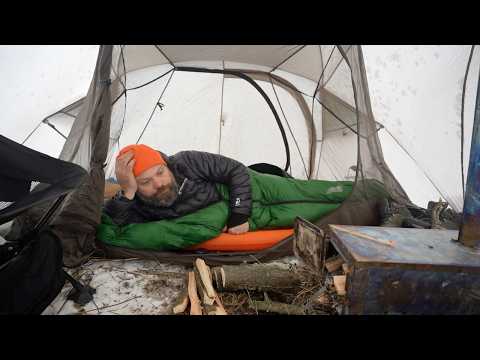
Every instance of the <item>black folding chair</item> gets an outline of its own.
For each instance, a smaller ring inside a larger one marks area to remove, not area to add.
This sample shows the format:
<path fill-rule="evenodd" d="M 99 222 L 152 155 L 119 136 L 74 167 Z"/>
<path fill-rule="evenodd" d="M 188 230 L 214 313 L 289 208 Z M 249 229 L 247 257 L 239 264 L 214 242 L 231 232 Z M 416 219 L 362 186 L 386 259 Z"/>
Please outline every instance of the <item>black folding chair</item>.
<path fill-rule="evenodd" d="M 83 168 L 75 164 L 56 159 L 28 148 L 0 135 L 0 225 L 13 220 L 36 206 L 48 204 L 47 210 L 36 224 L 19 238 L 10 239 L 0 246 L 0 313 L 41 313 L 59 293 L 67 278 L 74 287 L 69 298 L 81 304 L 85 304 L 92 300 L 94 290 L 82 284 L 69 275 L 63 268 L 62 248 L 58 237 L 49 230 L 49 222 L 68 194 L 79 186 L 88 174 Z M 43 276 L 42 271 L 50 272 L 48 276 Z"/>

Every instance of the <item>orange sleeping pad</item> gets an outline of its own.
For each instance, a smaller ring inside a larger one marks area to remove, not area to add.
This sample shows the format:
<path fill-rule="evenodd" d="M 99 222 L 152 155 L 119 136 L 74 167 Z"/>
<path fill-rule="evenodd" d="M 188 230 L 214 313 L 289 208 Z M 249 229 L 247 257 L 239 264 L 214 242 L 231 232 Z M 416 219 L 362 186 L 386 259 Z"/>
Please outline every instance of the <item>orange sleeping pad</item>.
<path fill-rule="evenodd" d="M 276 230 L 261 230 L 249 232 L 239 235 L 235 235 L 224 233 L 216 237 L 194 246 L 188 248 L 187 250 L 198 250 L 221 251 L 242 252 L 263 250 L 271 247 L 283 240 L 292 235 L 294 231 L 293 229 L 278 229 Z"/>

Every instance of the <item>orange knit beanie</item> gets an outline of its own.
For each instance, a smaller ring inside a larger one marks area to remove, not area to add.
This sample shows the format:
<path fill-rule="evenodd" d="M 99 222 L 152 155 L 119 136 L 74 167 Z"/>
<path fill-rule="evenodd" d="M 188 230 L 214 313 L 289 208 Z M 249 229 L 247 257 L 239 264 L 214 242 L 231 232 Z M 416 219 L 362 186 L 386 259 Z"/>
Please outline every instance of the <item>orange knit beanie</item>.
<path fill-rule="evenodd" d="M 139 144 L 137 145 L 131 145 L 127 146 L 122 149 L 117 157 L 122 155 L 130 151 L 134 151 L 134 158 L 136 161 L 133 170 L 135 177 L 139 176 L 141 173 L 150 168 L 157 165 L 166 165 L 165 161 L 162 157 L 159 152 L 146 145 Z"/>

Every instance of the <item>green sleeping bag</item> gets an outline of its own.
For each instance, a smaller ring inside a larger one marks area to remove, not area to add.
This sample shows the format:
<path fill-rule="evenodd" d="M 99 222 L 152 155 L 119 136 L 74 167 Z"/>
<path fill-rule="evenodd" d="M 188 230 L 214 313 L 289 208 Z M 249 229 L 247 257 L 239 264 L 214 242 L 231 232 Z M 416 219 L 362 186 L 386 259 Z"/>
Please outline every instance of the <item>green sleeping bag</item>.
<path fill-rule="evenodd" d="M 251 181 L 252 201 L 252 212 L 249 219 L 250 231 L 262 229 L 268 229 L 292 227 L 297 216 L 302 217 L 310 221 L 315 221 L 335 210 L 348 196 L 352 192 L 353 182 L 346 181 L 300 180 L 259 173 L 248 168 Z M 220 235 L 221 231 L 227 222 L 229 211 L 229 194 L 227 186 L 220 184 L 216 187 L 224 200 L 182 217 L 176 219 L 155 221 L 147 223 L 118 226 L 104 213 L 97 231 L 97 238 L 106 244 L 127 248 L 149 250 L 178 250 L 195 245 Z"/>

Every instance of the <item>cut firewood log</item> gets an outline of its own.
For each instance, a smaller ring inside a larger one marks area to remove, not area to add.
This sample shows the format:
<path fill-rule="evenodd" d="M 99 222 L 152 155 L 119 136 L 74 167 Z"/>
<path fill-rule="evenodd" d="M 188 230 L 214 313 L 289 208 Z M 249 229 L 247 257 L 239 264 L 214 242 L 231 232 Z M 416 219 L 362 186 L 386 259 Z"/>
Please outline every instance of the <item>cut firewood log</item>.
<path fill-rule="evenodd" d="M 325 267 L 326 267 L 328 272 L 331 273 L 341 268 L 344 261 L 340 256 L 337 256 L 330 258 L 325 261 Z"/>
<path fill-rule="evenodd" d="M 301 275 L 287 267 L 284 267 L 277 264 L 247 264 L 245 265 L 226 265 L 212 269 L 213 275 L 218 291 L 241 290 L 247 289 L 248 290 L 267 291 L 269 290 L 278 291 L 300 287 L 303 279 Z"/>
<path fill-rule="evenodd" d="M 200 292 L 203 305 L 203 309 L 206 314 L 211 315 L 228 315 L 222 304 L 216 292 L 214 298 L 210 298 L 207 293 L 203 286 L 203 283 L 196 277 L 199 277 L 197 269 L 193 272 L 195 273 L 197 285 L 197 291 L 201 288 Z"/>
<path fill-rule="evenodd" d="M 179 314 L 183 313 L 187 309 L 189 301 L 188 289 L 186 287 L 180 294 L 177 299 L 174 305 L 173 306 L 173 314 Z"/>
<path fill-rule="evenodd" d="M 188 293 L 191 306 L 190 307 L 190 315 L 202 315 L 202 308 L 200 303 L 200 299 L 198 297 L 196 284 L 195 275 L 193 271 L 192 271 L 188 273 L 189 278 L 188 283 Z"/>
<path fill-rule="evenodd" d="M 307 310 L 302 306 L 295 305 L 277 302 L 271 301 L 263 301 L 253 300 L 249 302 L 249 307 L 257 311 L 272 312 L 280 314 L 293 315 L 305 315 Z"/>
<path fill-rule="evenodd" d="M 206 264 L 203 259 L 197 258 L 195 261 L 195 266 L 198 271 L 201 280 L 204 285 L 205 289 L 207 293 L 208 297 L 213 298 L 215 297 L 215 291 L 212 284 L 211 276 L 209 268 Z"/>
<path fill-rule="evenodd" d="M 195 267 L 194 266 L 194 271 L 196 282 L 197 289 L 197 293 L 199 294 L 203 304 L 206 305 L 213 305 L 215 301 L 214 297 L 209 297 L 206 290 L 205 286 L 201 280 L 200 275 L 197 268 Z"/>
<path fill-rule="evenodd" d="M 213 283 L 216 285 L 217 289 L 221 289 L 225 288 L 225 275 L 224 271 L 222 267 L 217 267 L 219 268 L 213 268 L 211 272 L 212 273 Z"/>
<path fill-rule="evenodd" d="M 344 275 L 340 275 L 336 276 L 333 276 L 333 280 L 335 289 L 338 295 L 342 296 L 346 295 L 346 289 L 345 291 L 346 283 L 346 276 Z"/>
<path fill-rule="evenodd" d="M 207 293 L 205 289 L 202 286 L 201 291 L 201 295 L 202 303 L 206 305 L 213 305 L 215 303 L 215 299 L 214 298 L 210 298 Z"/>

